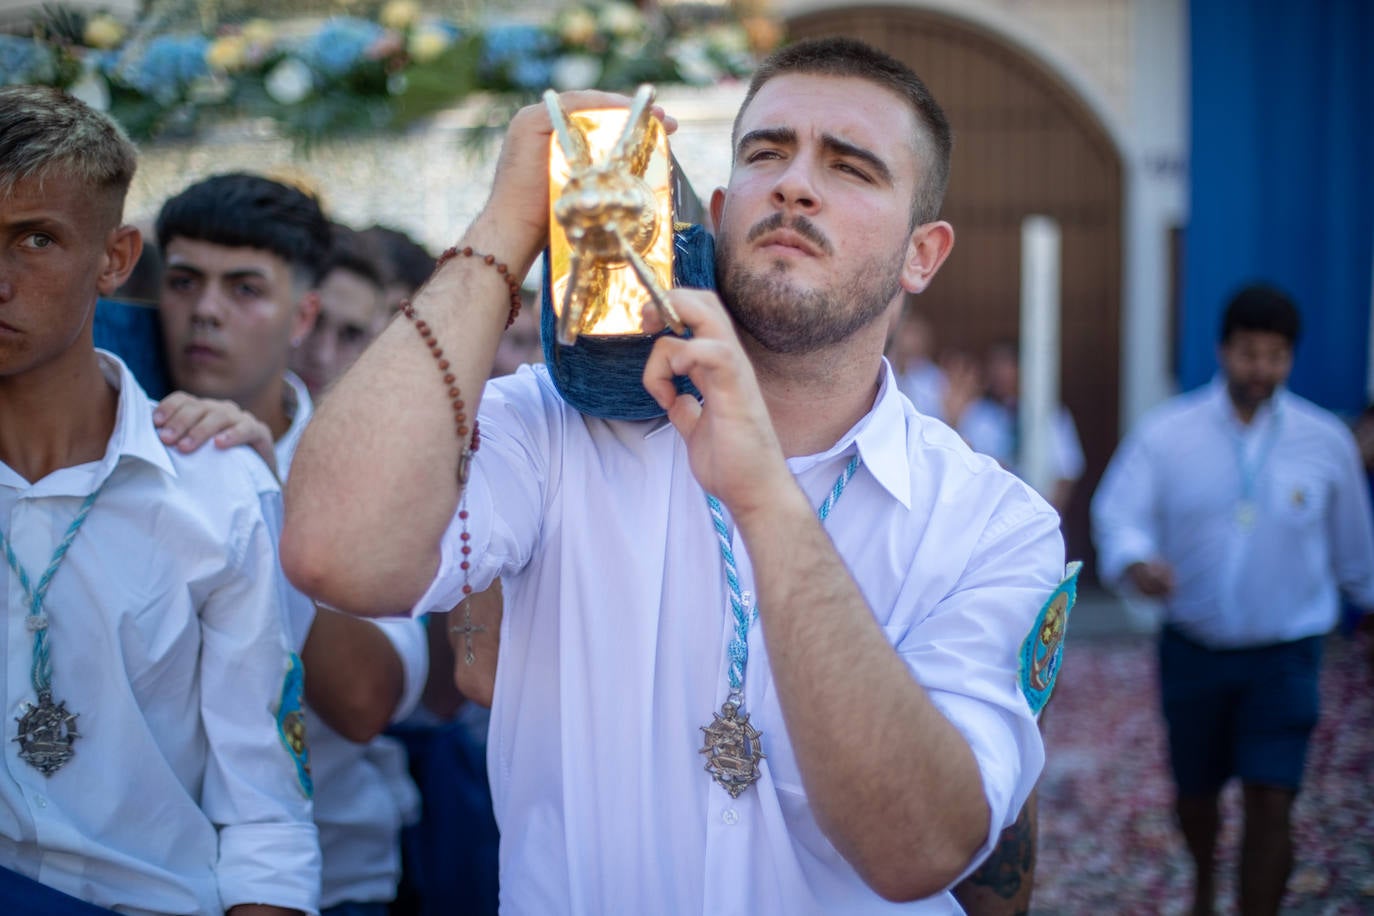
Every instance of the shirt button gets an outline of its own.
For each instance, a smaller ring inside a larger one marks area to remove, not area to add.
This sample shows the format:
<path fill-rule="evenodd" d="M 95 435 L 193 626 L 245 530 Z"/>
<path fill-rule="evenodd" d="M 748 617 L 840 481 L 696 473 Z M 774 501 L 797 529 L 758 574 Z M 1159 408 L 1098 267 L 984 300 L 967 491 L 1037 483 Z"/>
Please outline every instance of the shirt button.
<path fill-rule="evenodd" d="M 736 809 L 729 808 L 722 811 L 722 822 L 727 825 L 732 826 L 738 823 L 739 819 L 739 814 Z"/>
<path fill-rule="evenodd" d="M 37 807 L 42 808 L 46 808 L 47 804 L 47 800 L 44 796 L 38 795 L 35 801 Z"/>

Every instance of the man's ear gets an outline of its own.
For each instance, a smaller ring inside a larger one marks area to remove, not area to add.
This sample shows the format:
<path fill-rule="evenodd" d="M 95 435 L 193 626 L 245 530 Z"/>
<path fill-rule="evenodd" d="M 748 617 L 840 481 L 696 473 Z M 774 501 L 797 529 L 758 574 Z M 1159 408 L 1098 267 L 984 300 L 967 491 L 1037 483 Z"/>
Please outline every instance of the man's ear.
<path fill-rule="evenodd" d="M 142 236 L 139 230 L 131 225 L 121 225 L 111 231 L 106 240 L 105 249 L 100 271 L 97 277 L 97 289 L 100 295 L 107 297 L 113 295 L 124 283 L 132 272 L 140 257 L 143 249 Z"/>
<path fill-rule="evenodd" d="M 317 320 L 321 307 L 321 300 L 317 290 L 311 289 L 304 294 L 299 300 L 292 319 L 290 341 L 292 347 L 299 346 L 311 332 Z"/>
<path fill-rule="evenodd" d="M 709 216 L 712 224 L 706 228 L 713 236 L 717 235 L 723 214 L 726 194 L 725 188 L 718 187 L 713 191 L 709 205 Z"/>
<path fill-rule="evenodd" d="M 954 230 L 947 221 L 933 221 L 919 225 L 912 233 L 901 276 L 902 287 L 909 292 L 915 294 L 925 290 L 952 250 L 954 243 Z"/>

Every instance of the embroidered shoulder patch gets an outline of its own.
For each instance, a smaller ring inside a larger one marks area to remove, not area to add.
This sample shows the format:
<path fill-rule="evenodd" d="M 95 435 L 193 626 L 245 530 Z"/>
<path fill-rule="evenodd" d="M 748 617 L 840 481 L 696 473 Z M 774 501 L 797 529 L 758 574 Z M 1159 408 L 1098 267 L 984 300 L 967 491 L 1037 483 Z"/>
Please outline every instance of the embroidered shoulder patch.
<path fill-rule="evenodd" d="M 1021 645 L 1018 678 L 1021 690 L 1033 712 L 1038 716 L 1050 698 L 1061 662 L 1069 615 L 1077 598 L 1077 578 L 1082 566 L 1081 561 L 1073 561 L 1066 566 L 1064 578 L 1041 608 L 1033 626 Z"/>
<path fill-rule="evenodd" d="M 299 785 L 304 795 L 310 799 L 313 795 L 313 781 L 311 776 L 305 719 L 303 709 L 304 669 L 299 656 L 291 653 L 276 714 L 276 719 L 279 735 L 295 765 Z"/>

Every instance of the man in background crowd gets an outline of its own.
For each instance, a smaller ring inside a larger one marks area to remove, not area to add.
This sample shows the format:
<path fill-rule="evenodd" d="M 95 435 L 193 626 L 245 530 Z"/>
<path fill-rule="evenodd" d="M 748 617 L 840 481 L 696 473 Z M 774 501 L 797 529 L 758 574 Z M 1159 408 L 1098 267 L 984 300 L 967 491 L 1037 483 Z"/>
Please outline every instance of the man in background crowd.
<path fill-rule="evenodd" d="M 310 391 L 287 367 L 289 352 L 308 337 L 320 302 L 315 292 L 330 254 L 331 228 L 314 198 L 298 189 L 260 176 L 240 173 L 213 176 L 191 186 L 165 203 L 156 224 L 164 265 L 160 310 L 172 385 L 195 398 L 227 398 L 265 423 L 275 442 L 277 471 L 286 480 L 298 440 L 313 411 Z M 288 622 L 306 669 L 307 726 L 311 736 L 316 787 L 315 812 L 323 855 L 321 902 L 324 911 L 381 916 L 395 893 L 400 870 L 399 835 L 403 822 L 414 816 L 418 803 L 400 744 L 379 735 L 392 720 L 404 717 L 417 701 L 428 671 L 424 629 L 414 620 L 366 621 L 310 605 Z M 186 420 L 195 403 L 174 393 L 160 406 L 163 441 L 188 444 Z"/>
<path fill-rule="evenodd" d="M 330 245 L 318 284 L 312 294 L 318 299 L 318 312 L 310 331 L 291 348 L 287 365 L 305 384 L 313 398 L 320 398 L 328 388 L 357 358 L 376 335 L 390 315 L 386 308 L 385 275 L 379 252 L 369 238 L 340 223 L 331 226 Z"/>
<path fill-rule="evenodd" d="M 1163 601 L 1164 623 L 1159 646 L 1159 673 L 1179 823 L 1195 866 L 1193 914 L 1213 913 L 1220 790 L 1234 776 L 1243 788 L 1244 828 L 1240 860 L 1239 909 L 1246 915 L 1278 913 L 1293 861 L 1290 815 L 1301 781 L 1308 742 L 1318 718 L 1318 679 L 1323 639 L 1335 626 L 1342 593 L 1367 613 L 1374 609 L 1374 525 L 1358 451 L 1349 429 L 1335 416 L 1285 389 L 1301 327 L 1298 309 L 1286 293 L 1256 284 L 1240 290 L 1225 308 L 1217 351 L 1221 372 L 1210 385 L 1177 397 L 1151 411 L 1122 443 L 1106 470 L 1091 509 L 1102 578 Z"/>

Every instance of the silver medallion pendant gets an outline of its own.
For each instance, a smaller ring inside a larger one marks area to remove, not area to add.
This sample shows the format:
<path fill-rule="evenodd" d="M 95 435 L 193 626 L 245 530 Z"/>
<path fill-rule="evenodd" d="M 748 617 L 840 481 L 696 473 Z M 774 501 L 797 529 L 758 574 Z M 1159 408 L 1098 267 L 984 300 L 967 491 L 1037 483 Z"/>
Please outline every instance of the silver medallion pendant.
<path fill-rule="evenodd" d="M 733 696 L 724 702 L 719 713 L 713 714 L 713 723 L 700 729 L 705 733 L 705 745 L 699 752 L 708 756 L 705 768 L 719 785 L 733 797 L 737 798 L 761 777 L 759 763 L 765 756 L 761 749 L 761 732 L 750 724 L 748 714 L 740 714 L 737 699 Z"/>
<path fill-rule="evenodd" d="M 50 691 L 39 693 L 37 705 L 27 703 L 23 715 L 16 719 L 19 725 L 18 734 L 13 740 L 20 744 L 19 756 L 27 763 L 48 777 L 65 765 L 74 755 L 73 742 L 80 735 L 76 730 L 76 719 L 79 714 L 69 712 L 65 706 L 65 701 L 54 703 Z"/>

